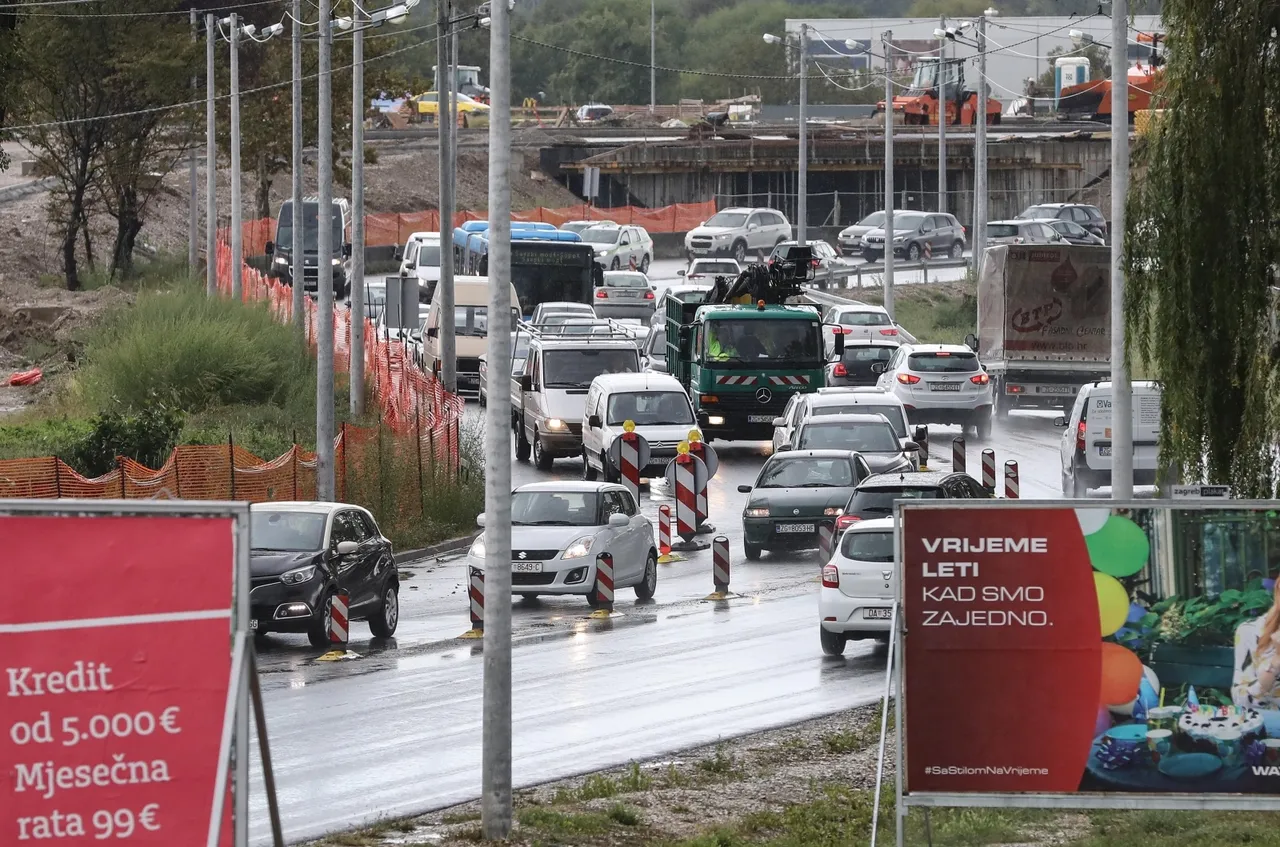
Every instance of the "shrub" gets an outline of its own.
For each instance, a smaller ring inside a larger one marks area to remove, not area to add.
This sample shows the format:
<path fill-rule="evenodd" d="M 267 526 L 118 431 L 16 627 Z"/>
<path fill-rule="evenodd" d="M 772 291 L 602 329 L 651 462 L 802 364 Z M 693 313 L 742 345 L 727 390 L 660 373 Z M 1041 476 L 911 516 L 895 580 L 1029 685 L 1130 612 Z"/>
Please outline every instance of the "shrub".
<path fill-rule="evenodd" d="M 157 402 L 135 413 L 106 412 L 95 417 L 90 423 L 90 431 L 72 448 L 68 462 L 86 476 L 94 477 L 107 473 L 117 465 L 117 456 L 127 457 L 154 469 L 162 467 L 176 445 L 182 422 L 182 413 Z"/>

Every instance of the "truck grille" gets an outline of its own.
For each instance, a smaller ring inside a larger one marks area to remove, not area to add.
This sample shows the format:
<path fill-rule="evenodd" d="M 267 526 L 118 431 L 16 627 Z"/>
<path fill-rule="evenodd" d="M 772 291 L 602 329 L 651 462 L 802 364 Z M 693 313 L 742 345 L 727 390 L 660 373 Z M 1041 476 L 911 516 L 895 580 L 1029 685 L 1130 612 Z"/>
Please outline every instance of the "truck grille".
<path fill-rule="evenodd" d="M 727 420 L 734 418 L 745 422 L 745 416 L 749 414 L 753 415 L 770 414 L 780 416 L 790 397 L 790 393 L 775 390 L 770 401 L 766 403 L 759 403 L 752 394 L 745 394 L 740 397 L 721 394 L 718 403 L 704 407 L 705 413 L 723 415 Z"/>

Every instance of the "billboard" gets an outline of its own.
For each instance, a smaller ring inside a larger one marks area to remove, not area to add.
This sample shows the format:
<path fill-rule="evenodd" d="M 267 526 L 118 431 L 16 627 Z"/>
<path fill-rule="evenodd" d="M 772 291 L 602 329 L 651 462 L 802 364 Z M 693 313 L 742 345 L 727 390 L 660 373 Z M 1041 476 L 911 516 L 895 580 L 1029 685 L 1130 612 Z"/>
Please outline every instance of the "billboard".
<path fill-rule="evenodd" d="M 1280 596 L 1280 516 L 1274 503 L 1145 502 L 1119 503 L 935 502 L 902 504 L 900 525 L 902 652 L 898 670 L 903 750 L 900 795 L 905 805 L 1001 805 L 1154 808 L 1185 808 L 1187 794 L 1200 806 L 1224 808 L 1280 808 Z"/>

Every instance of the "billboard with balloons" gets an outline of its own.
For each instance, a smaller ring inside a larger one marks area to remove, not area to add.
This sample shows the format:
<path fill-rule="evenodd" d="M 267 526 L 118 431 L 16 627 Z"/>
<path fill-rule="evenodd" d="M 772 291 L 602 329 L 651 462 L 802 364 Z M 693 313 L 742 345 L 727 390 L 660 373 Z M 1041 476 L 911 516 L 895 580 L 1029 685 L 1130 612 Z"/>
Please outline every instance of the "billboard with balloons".
<path fill-rule="evenodd" d="M 1016 793 L 1019 805 L 1174 807 L 1177 795 L 1198 794 L 1197 803 L 1222 808 L 1280 808 L 1280 716 L 1280 522 L 1275 503 L 1158 501 L 1133 502 L 933 501 L 900 504 L 901 644 L 898 679 L 903 802 L 908 805 L 1007 804 Z"/>

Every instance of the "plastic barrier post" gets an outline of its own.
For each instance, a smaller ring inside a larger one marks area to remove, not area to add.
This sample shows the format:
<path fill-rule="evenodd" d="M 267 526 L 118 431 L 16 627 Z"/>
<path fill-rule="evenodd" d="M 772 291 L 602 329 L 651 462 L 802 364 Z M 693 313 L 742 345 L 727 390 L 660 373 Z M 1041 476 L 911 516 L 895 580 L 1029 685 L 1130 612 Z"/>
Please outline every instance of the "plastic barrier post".
<path fill-rule="evenodd" d="M 671 548 L 672 518 L 670 506 L 662 503 L 658 508 L 658 537 L 659 563 L 671 562 Z"/>
<path fill-rule="evenodd" d="M 996 492 L 996 487 L 995 474 L 996 464 L 995 453 L 993 449 L 984 449 L 981 454 L 982 460 L 982 485 L 987 491 L 989 495 L 994 496 Z"/>
<path fill-rule="evenodd" d="M 349 636 L 349 607 L 350 599 L 348 594 L 344 591 L 330 597 L 330 610 L 329 641 L 334 644 L 347 644 Z"/>
<path fill-rule="evenodd" d="M 596 597 L 597 611 L 593 613 L 593 617 L 606 617 L 613 612 L 614 596 L 613 567 L 613 559 L 610 553 L 600 553 L 597 557 L 597 580 L 595 589 Z"/>
<path fill-rule="evenodd" d="M 696 498 L 696 477 L 693 459 L 686 454 L 676 457 L 676 534 L 688 542 L 696 535 L 698 522 Z"/>
<path fill-rule="evenodd" d="M 704 441 L 689 441 L 690 454 L 695 456 L 701 460 L 708 466 L 707 483 L 699 487 L 696 493 L 695 504 L 697 518 L 696 525 L 698 530 L 704 532 L 713 531 L 710 527 L 704 527 L 707 523 L 709 516 L 708 491 L 711 465 L 707 458 L 707 446 Z"/>
<path fill-rule="evenodd" d="M 833 525 L 825 522 L 818 524 L 820 559 L 820 563 L 824 565 L 831 560 L 834 554 L 835 538 L 835 530 Z"/>
<path fill-rule="evenodd" d="M 639 501 L 640 479 L 639 456 L 639 436 L 633 432 L 624 432 L 621 437 L 620 460 L 619 472 L 622 483 L 628 488 L 637 502 Z"/>
<path fill-rule="evenodd" d="M 1011 460 L 1007 460 L 1004 467 L 1005 497 L 1011 499 L 1019 499 L 1020 495 L 1018 462 Z"/>
<path fill-rule="evenodd" d="M 953 439 L 952 446 L 952 468 L 953 472 L 962 473 L 966 472 L 966 463 L 967 449 L 966 442 L 963 436 L 958 436 Z"/>
<path fill-rule="evenodd" d="M 713 562 L 713 581 L 714 593 L 706 599 L 724 599 L 729 592 L 730 578 L 730 565 L 729 542 L 728 538 L 724 536 L 716 536 L 712 542 Z"/>

